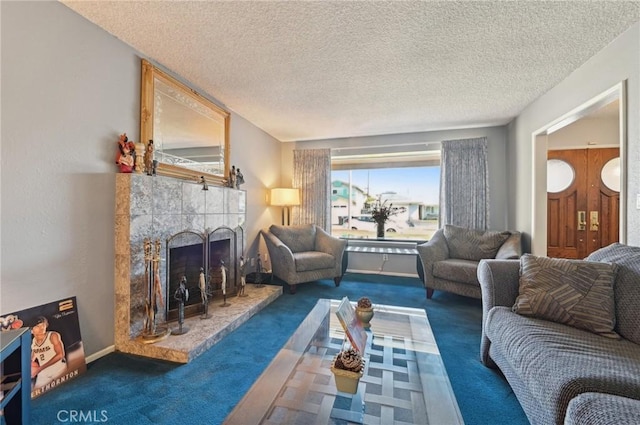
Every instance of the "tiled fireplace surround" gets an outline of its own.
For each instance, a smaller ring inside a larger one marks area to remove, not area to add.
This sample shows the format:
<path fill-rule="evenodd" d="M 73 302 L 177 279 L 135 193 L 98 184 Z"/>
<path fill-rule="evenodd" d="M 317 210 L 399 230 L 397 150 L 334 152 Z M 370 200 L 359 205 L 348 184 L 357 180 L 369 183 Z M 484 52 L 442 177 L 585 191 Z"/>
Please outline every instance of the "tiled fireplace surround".
<path fill-rule="evenodd" d="M 144 324 L 147 287 L 145 276 L 144 241 L 148 237 L 151 241 L 160 240 L 161 251 L 159 268 L 164 301 L 167 302 L 166 285 L 166 239 L 180 232 L 188 230 L 206 234 L 223 226 L 244 233 L 246 214 L 246 192 L 239 190 L 211 185 L 205 191 L 202 184 L 165 176 L 149 176 L 142 174 L 116 174 L 115 238 L 115 349 L 122 352 L 185 363 L 203 352 L 225 335 L 280 295 L 282 291 L 281 287 L 269 285 L 259 288 L 247 285 L 248 298 L 234 297 L 230 307 L 218 308 L 215 299 L 210 303 L 209 311 L 211 318 L 202 320 L 198 317 L 187 319 L 184 324 L 191 328 L 185 335 L 172 335 L 161 341 L 149 344 L 144 342 L 140 337 Z M 156 322 L 160 326 L 165 323 L 164 308 L 159 307 Z M 245 246 L 237 246 L 238 255 L 244 251 Z M 244 244 L 244 238 L 240 238 L 239 243 Z M 178 326 L 174 321 L 169 327 Z"/>

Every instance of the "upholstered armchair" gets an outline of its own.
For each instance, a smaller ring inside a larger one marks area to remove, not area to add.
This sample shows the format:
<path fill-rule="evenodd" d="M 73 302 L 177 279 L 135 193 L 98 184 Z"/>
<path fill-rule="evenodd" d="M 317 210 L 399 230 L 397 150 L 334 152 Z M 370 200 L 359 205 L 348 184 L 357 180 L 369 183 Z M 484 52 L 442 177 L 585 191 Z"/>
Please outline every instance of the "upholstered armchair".
<path fill-rule="evenodd" d="M 449 225 L 438 230 L 428 242 L 418 245 L 417 249 L 423 265 L 424 275 L 424 282 L 427 298 L 431 298 L 434 290 L 440 290 L 480 299 L 481 295 L 481 290 L 477 275 L 479 261 L 483 259 L 517 259 L 522 255 L 521 238 L 521 233 L 513 231 L 487 231 L 470 229 Z"/>
<path fill-rule="evenodd" d="M 271 225 L 268 230 L 262 230 L 262 234 L 266 244 L 271 260 L 273 274 L 289 285 L 290 293 L 295 294 L 297 284 L 322 279 L 333 278 L 336 287 L 339 286 L 342 276 L 342 258 L 347 242 L 332 236 L 316 225 L 310 225 L 288 226 Z"/>

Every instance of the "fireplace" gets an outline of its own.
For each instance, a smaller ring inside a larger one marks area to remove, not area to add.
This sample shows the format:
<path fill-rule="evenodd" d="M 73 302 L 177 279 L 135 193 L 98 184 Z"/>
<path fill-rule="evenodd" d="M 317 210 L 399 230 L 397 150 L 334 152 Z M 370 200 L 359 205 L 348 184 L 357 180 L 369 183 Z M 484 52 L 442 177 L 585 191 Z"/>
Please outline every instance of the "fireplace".
<path fill-rule="evenodd" d="M 229 307 L 221 308 L 222 300 L 220 261 L 227 267 L 227 298 L 237 293 L 239 282 L 238 260 L 245 250 L 246 192 L 237 189 L 210 185 L 206 191 L 199 183 L 162 176 L 150 176 L 134 173 L 117 173 L 116 178 L 115 221 L 115 263 L 114 268 L 115 292 L 115 349 L 121 352 L 182 363 L 186 363 L 202 353 L 281 294 L 282 288 L 276 285 L 250 288 L 251 296 L 228 298 Z M 202 306 L 199 289 L 200 266 L 210 284 L 208 319 L 202 320 L 197 315 L 184 320 L 190 331 L 181 335 L 171 335 L 159 340 L 145 338 L 150 281 L 154 284 L 158 309 L 154 315 L 158 327 L 175 328 L 175 324 L 166 325 L 167 304 L 175 305 L 170 284 L 185 275 L 196 315 Z M 176 271 L 173 277 L 169 277 L 172 265 Z"/>
<path fill-rule="evenodd" d="M 236 259 L 239 258 L 238 247 L 243 247 L 242 232 L 241 226 L 235 229 L 223 226 L 205 234 L 189 231 L 182 231 L 168 238 L 166 251 L 167 255 L 166 290 L 167 297 L 165 317 L 167 321 L 177 320 L 179 302 L 174 296 L 182 280 L 189 292 L 189 297 L 185 304 L 185 317 L 204 314 L 203 300 L 211 301 L 217 299 L 223 299 L 224 295 L 232 296 L 237 294 L 240 278 L 237 274 Z M 206 285 L 206 298 L 204 298 L 200 286 L 201 272 Z M 224 268 L 225 286 L 223 295 L 223 266 Z"/>

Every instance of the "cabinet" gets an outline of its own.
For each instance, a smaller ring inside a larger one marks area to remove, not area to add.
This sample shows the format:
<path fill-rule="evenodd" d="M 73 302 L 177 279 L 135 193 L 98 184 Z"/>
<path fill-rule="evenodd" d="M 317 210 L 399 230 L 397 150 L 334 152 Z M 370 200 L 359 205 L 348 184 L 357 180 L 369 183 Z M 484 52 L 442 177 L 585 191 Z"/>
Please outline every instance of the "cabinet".
<path fill-rule="evenodd" d="M 22 328 L 14 330 L 0 332 L 0 345 L 1 351 L 0 358 L 2 374 L 1 389 L 2 398 L 0 404 L 0 409 L 4 412 L 4 416 L 0 418 L 0 423 L 9 425 L 20 424 L 25 425 L 30 423 L 31 381 L 31 333 L 29 328 Z"/>

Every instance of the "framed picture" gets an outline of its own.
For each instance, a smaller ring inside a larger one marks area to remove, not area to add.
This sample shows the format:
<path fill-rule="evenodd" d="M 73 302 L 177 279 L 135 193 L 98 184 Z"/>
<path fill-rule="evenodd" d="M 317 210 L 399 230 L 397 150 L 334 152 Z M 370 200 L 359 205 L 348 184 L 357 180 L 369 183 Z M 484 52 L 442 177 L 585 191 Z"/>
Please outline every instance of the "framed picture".
<path fill-rule="evenodd" d="M 80 332 L 77 305 L 75 296 L 39 306 L 8 314 L 4 314 L 0 318 L 1 331 L 5 331 L 25 327 L 30 328 L 32 336 L 31 349 L 31 397 L 35 398 L 57 387 L 63 383 L 78 376 L 86 371 L 86 362 Z M 4 375 L 12 373 L 5 367 Z"/>
<path fill-rule="evenodd" d="M 344 297 L 336 311 L 336 315 L 344 330 L 353 348 L 357 350 L 359 353 L 364 354 L 367 338 L 367 334 L 362 324 L 355 314 L 355 310 L 348 297 Z"/>

